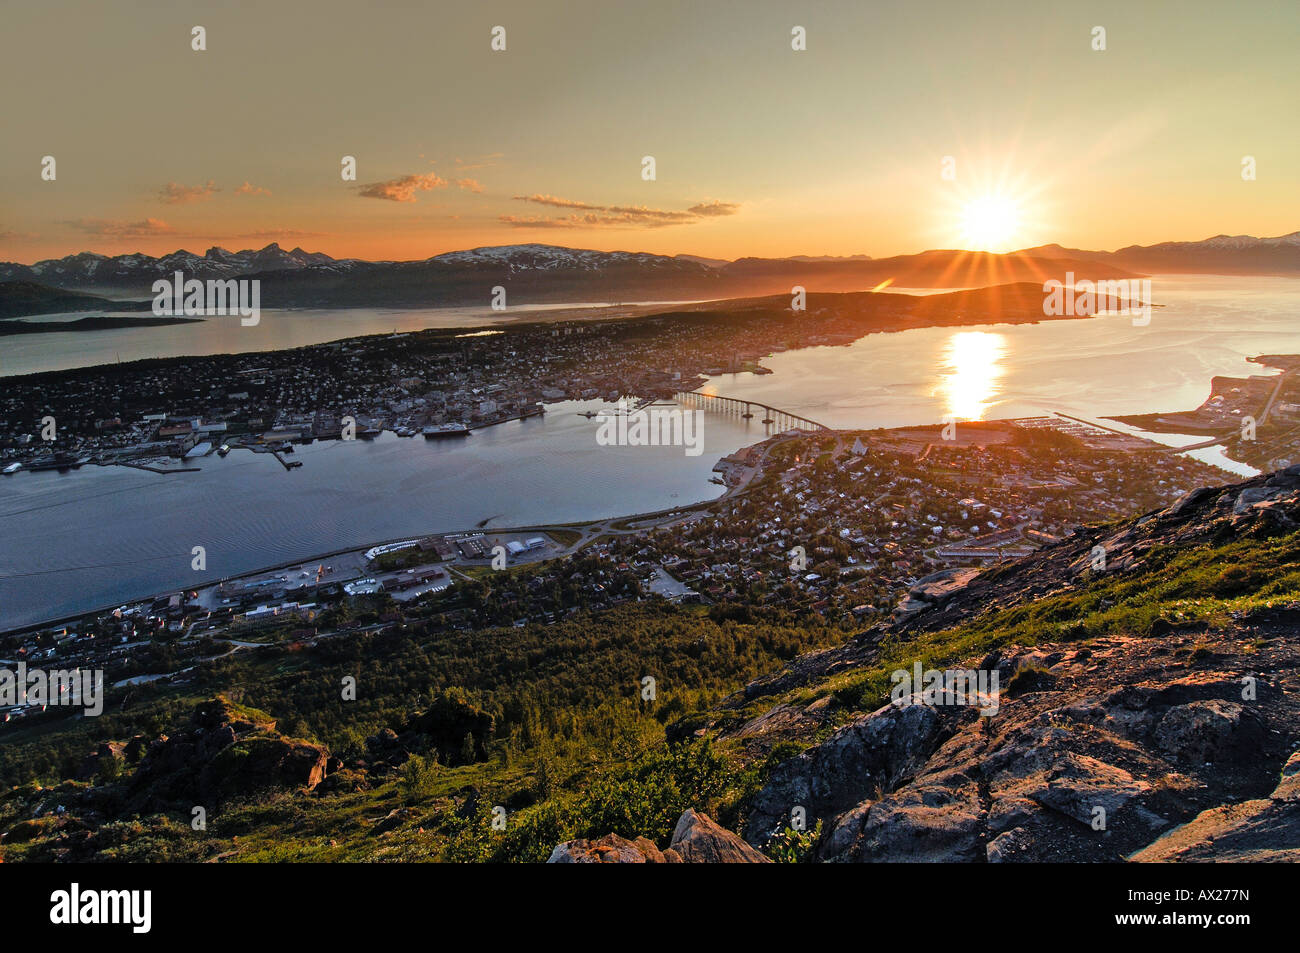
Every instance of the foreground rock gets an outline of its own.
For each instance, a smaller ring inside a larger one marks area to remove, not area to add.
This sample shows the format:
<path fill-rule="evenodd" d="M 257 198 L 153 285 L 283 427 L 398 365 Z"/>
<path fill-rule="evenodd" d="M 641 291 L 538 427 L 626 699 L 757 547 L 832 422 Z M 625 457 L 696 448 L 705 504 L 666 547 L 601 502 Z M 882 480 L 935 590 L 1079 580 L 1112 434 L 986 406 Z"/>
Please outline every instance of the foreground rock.
<path fill-rule="evenodd" d="M 670 740 L 713 732 L 757 762 L 794 743 L 804 749 L 769 768 L 766 784 L 748 804 L 742 834 L 760 850 L 801 820 L 809 831 L 822 824 L 813 859 L 840 862 L 986 862 L 1220 860 L 1300 860 L 1300 602 L 1280 583 L 1297 565 L 1288 536 L 1300 528 L 1300 466 L 1236 485 L 1195 491 L 1166 508 L 1127 523 L 1088 530 L 1015 563 L 982 573 L 929 609 L 861 633 L 843 646 L 794 659 L 783 672 L 757 680 L 713 712 L 670 727 Z M 1000 704 L 984 718 L 974 704 L 911 697 L 912 704 L 857 711 L 858 699 L 841 688 L 853 674 L 932 664 L 936 633 L 1002 613 L 996 623 L 1056 596 L 1071 613 L 1083 608 L 1090 618 L 1046 617 L 1056 638 L 1025 646 L 1010 641 L 983 655 L 933 667 L 999 675 Z M 1163 573 L 1170 561 L 1194 550 L 1241 541 L 1239 565 L 1196 564 L 1181 578 Z M 1196 621 L 1175 598 L 1150 595 L 1157 582 L 1186 600 L 1222 602 L 1213 624 Z M 1279 594 L 1275 601 L 1240 611 L 1230 600 L 1268 590 Z M 1106 552 L 1105 577 L 1091 563 L 1098 546 Z M 907 659 L 907 645 L 919 638 L 928 641 Z M 1097 626 L 1114 607 L 1112 628 Z"/>
<path fill-rule="evenodd" d="M 1283 769 L 1281 782 L 1268 798 L 1251 800 L 1238 804 L 1220 806 L 1203 812 L 1190 822 L 1170 832 L 1147 847 L 1131 855 L 1130 860 L 1142 862 L 1300 862 L 1300 752 L 1292 755 Z"/>
<path fill-rule="evenodd" d="M 890 704 L 852 719 L 823 741 L 775 767 L 752 803 L 743 834 L 751 845 L 763 848 L 801 808 L 809 825 L 824 823 L 815 858 L 825 861 L 884 862 L 1115 861 L 1125 859 L 1243 859 L 1266 846 L 1279 857 L 1300 848 L 1299 755 L 1287 762 L 1290 774 L 1266 800 L 1300 727 L 1300 688 L 1294 673 L 1295 644 L 1288 639 L 1252 656 L 1238 657 L 1243 642 L 1203 632 L 1161 639 L 1116 638 L 1048 654 L 1051 689 L 1003 697 L 998 715 L 985 720 L 971 707 Z M 1023 654 L 1042 659 L 1042 647 L 985 662 L 1014 668 Z M 1243 678 L 1253 678 L 1257 699 L 1242 702 Z M 1212 661 L 1190 662 L 1208 644 Z"/>
<path fill-rule="evenodd" d="M 630 841 L 612 833 L 597 840 L 578 839 L 560 844 L 553 851 L 547 863 L 771 863 L 770 859 L 750 846 L 738 836 L 713 822 L 707 815 L 688 809 L 677 822 L 668 849 L 660 851 L 654 843 L 642 836 Z"/>

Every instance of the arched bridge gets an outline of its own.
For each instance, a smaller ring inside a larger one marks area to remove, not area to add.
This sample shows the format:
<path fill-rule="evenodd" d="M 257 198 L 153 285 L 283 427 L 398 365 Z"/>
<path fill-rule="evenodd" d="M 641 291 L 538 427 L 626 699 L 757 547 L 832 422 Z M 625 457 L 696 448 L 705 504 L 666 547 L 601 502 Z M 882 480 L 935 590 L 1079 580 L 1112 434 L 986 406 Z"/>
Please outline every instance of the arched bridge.
<path fill-rule="evenodd" d="M 756 401 L 692 392 L 678 392 L 674 398 L 684 406 L 698 408 L 706 411 L 744 419 L 755 419 L 774 428 L 777 433 L 796 428 L 814 431 L 823 431 L 832 429 L 815 421 Z"/>

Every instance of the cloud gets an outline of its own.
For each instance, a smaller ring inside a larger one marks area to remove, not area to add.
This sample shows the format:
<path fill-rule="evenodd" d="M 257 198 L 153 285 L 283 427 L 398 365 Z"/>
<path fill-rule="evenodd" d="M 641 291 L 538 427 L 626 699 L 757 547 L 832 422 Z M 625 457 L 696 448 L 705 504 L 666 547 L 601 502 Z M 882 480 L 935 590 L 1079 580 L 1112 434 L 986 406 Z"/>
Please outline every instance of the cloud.
<path fill-rule="evenodd" d="M 697 216 L 706 217 L 714 217 L 734 215 L 738 212 L 740 205 L 733 203 L 728 203 L 715 200 L 711 202 L 698 204 L 687 210 Z"/>
<path fill-rule="evenodd" d="M 470 191 L 476 193 L 482 193 L 485 189 L 475 178 L 462 178 L 456 180 L 456 184 L 463 190 Z"/>
<path fill-rule="evenodd" d="M 563 198 L 547 194 L 534 194 L 525 196 L 515 196 L 515 200 L 551 207 L 574 210 L 574 214 L 548 217 L 503 215 L 498 218 L 501 223 L 520 228 L 655 228 L 696 223 L 705 219 L 734 214 L 740 209 L 738 204 L 715 201 L 698 204 L 684 211 L 657 209 L 644 206 L 607 206 Z"/>
<path fill-rule="evenodd" d="M 272 194 L 270 190 L 260 187 L 253 186 L 247 180 L 235 189 L 236 194 L 256 196 L 269 196 Z"/>
<path fill-rule="evenodd" d="M 515 196 L 515 200 L 556 207 L 603 211 L 605 207 L 543 194 L 534 194 L 529 196 Z"/>
<path fill-rule="evenodd" d="M 189 204 L 206 200 L 219 190 L 211 179 L 205 185 L 195 186 L 186 186 L 170 181 L 159 193 L 159 200 L 166 204 Z"/>
<path fill-rule="evenodd" d="M 64 222 L 65 225 L 96 237 L 107 238 L 139 238 L 173 234 L 174 230 L 167 222 L 153 218 L 148 218 L 135 222 L 116 220 L 83 218 Z"/>
<path fill-rule="evenodd" d="M 415 191 L 426 191 L 447 187 L 448 182 L 434 173 L 406 175 L 401 178 L 360 186 L 360 196 L 402 202 L 416 202 Z"/>
<path fill-rule="evenodd" d="M 559 217 L 548 217 L 503 215 L 498 218 L 501 223 L 520 228 L 656 228 L 689 223 L 697 220 L 690 216 L 668 218 L 642 214 L 643 209 L 612 214 L 596 213 L 575 214 Z"/>
<path fill-rule="evenodd" d="M 574 228 L 583 227 L 580 216 L 571 216 L 566 219 L 549 218 L 529 216 L 524 217 L 509 215 L 503 215 L 498 218 L 501 223 L 520 228 Z"/>

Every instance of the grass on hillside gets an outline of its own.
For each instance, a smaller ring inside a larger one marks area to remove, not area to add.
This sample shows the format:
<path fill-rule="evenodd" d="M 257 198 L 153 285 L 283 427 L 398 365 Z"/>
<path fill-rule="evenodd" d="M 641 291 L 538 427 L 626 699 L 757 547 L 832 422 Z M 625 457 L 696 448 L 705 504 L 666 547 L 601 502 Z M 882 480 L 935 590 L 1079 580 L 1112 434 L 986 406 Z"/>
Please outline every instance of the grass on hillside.
<path fill-rule="evenodd" d="M 642 604 L 552 626 L 460 632 L 425 632 L 414 626 L 336 640 L 302 652 L 279 648 L 217 662 L 189 687 L 139 690 L 132 704 L 89 725 L 86 719 L 0 749 L 0 770 L 12 779 L 19 764 L 47 781 L 66 776 L 67 758 L 83 755 L 100 738 L 161 731 L 186 716 L 195 700 L 223 691 L 278 718 L 280 731 L 325 741 L 338 751 L 357 751 L 366 734 L 402 718 L 420 694 L 453 685 L 495 719 L 486 760 L 460 765 L 418 756 L 369 788 L 301 796 L 287 793 L 231 806 L 195 833 L 184 816 L 121 819 L 100 828 L 101 857 L 128 860 L 348 861 L 381 860 L 540 861 L 562 840 L 614 833 L 649 837 L 664 845 L 680 812 L 692 806 L 733 827 L 772 766 L 800 747 L 780 744 L 762 761 L 741 758 L 741 750 L 703 738 L 670 747 L 664 740 L 664 723 L 712 707 L 729 691 L 800 653 L 838 643 L 843 632 L 712 621 L 704 611 Z M 891 672 L 920 659 L 930 668 L 963 662 L 1003 646 L 1150 632 L 1159 619 L 1177 625 L 1226 626 L 1237 616 L 1300 599 L 1300 532 L 1269 538 L 1245 538 L 1199 548 L 1153 548 L 1133 571 L 1084 573 L 1075 591 L 983 613 L 949 629 L 887 640 L 871 665 L 726 714 L 730 721 L 751 717 L 783 701 L 801 704 L 832 694 L 841 718 L 887 701 Z M 28 823 L 32 801 L 86 786 L 65 781 L 52 791 L 38 792 L 28 783 L 0 797 L 0 829 L 19 830 L 5 845 L 6 859 L 43 858 L 42 819 Z M 361 692 L 350 708 L 337 702 L 337 685 L 342 674 L 356 674 Z M 639 678 L 649 671 L 658 676 L 659 698 L 648 705 L 638 697 Z M 781 852 L 784 859 L 800 859 L 806 845 L 790 842 Z M 504 830 L 493 827 L 496 806 L 506 809 Z"/>
<path fill-rule="evenodd" d="M 852 707 L 870 709 L 889 701 L 890 673 L 921 660 L 926 667 L 940 668 L 984 655 L 994 649 L 1013 644 L 1028 646 L 1041 642 L 1080 641 L 1107 635 L 1149 635 L 1159 619 L 1177 626 L 1197 624 L 1217 629 L 1244 615 L 1300 598 L 1300 532 L 1264 540 L 1246 538 L 1222 545 L 1195 549 L 1154 547 L 1144 556 L 1142 570 L 1121 575 L 1085 570 L 1078 592 L 1047 597 L 1007 609 L 995 609 L 949 629 L 922 633 L 906 640 L 886 640 L 874 665 L 800 690 L 788 700 L 802 704 L 830 694 Z"/>

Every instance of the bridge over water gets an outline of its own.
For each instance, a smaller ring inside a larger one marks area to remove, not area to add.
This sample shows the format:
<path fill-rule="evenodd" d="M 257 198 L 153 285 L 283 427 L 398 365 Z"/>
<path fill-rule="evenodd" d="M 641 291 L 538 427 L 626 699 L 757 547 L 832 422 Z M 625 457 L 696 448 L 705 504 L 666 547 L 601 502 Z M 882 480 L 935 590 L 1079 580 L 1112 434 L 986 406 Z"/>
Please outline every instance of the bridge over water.
<path fill-rule="evenodd" d="M 718 413 L 741 419 L 755 419 L 772 428 L 771 433 L 778 433 L 795 428 L 816 431 L 825 431 L 831 428 L 805 417 L 754 401 L 692 391 L 675 393 L 675 399 L 684 406 L 701 409 L 707 412 Z"/>

